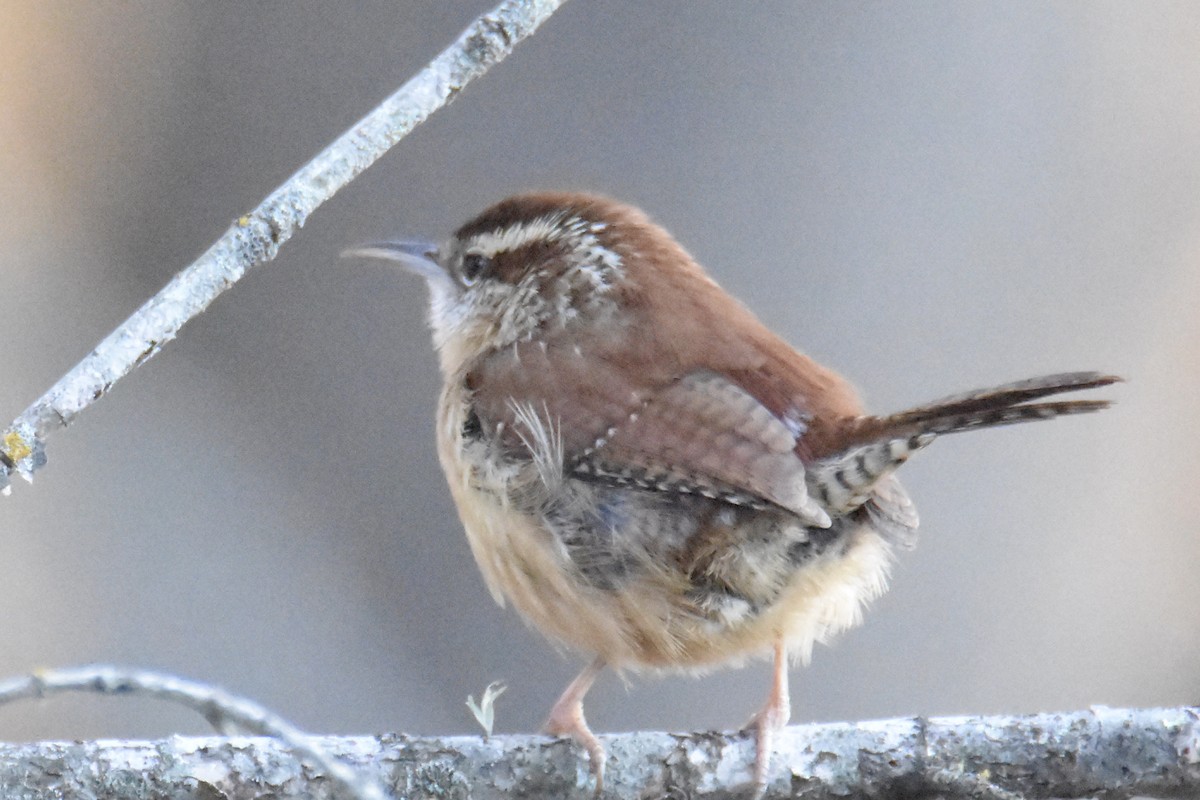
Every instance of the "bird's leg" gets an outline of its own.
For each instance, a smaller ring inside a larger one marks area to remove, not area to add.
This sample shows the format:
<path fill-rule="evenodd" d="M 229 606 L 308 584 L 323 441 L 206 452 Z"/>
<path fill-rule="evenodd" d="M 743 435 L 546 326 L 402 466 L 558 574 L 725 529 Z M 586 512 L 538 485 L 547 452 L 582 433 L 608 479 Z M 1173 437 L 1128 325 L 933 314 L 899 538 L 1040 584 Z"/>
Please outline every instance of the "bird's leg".
<path fill-rule="evenodd" d="M 765 705 L 753 717 L 745 729 L 752 730 L 756 738 L 756 752 L 753 773 L 754 783 L 757 789 L 756 796 L 761 795 L 766 786 L 774 735 L 786 725 L 790 718 L 790 707 L 787 648 L 782 639 L 775 643 L 772 683 Z"/>
<path fill-rule="evenodd" d="M 605 665 L 605 659 L 598 657 L 584 669 L 568 686 L 552 708 L 543 728 L 547 733 L 558 736 L 569 735 L 588 752 L 590 771 L 596 782 L 595 795 L 599 796 L 602 790 L 606 756 L 602 744 L 588 726 L 583 713 L 582 700 Z"/>

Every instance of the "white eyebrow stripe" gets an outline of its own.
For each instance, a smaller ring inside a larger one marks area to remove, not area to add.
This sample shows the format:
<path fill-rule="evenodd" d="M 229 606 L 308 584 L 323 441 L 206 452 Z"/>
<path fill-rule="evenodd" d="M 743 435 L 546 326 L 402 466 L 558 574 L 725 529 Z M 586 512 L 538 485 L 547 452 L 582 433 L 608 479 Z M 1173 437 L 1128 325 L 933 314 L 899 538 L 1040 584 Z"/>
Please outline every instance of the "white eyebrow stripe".
<path fill-rule="evenodd" d="M 580 262 L 564 272 L 560 279 L 569 282 L 580 279 L 587 281 L 597 293 L 605 293 L 614 283 L 613 273 L 622 269 L 622 258 L 617 252 L 601 244 L 598 234 L 604 231 L 608 225 L 602 222 L 590 222 L 580 217 L 560 211 L 546 214 L 527 221 L 516 222 L 504 227 L 474 235 L 466 243 L 463 253 L 478 253 L 489 258 L 503 252 L 510 252 L 537 241 L 564 243 L 570 251 L 580 257 Z M 565 302 L 566 294 L 560 298 Z"/>
<path fill-rule="evenodd" d="M 562 218 L 562 214 L 552 214 L 539 217 L 527 222 L 520 222 L 489 232 L 477 234 L 470 239 L 466 252 L 476 252 L 490 257 L 500 252 L 515 250 L 531 242 L 541 240 L 554 241 L 562 237 L 563 228 L 560 224 Z"/>

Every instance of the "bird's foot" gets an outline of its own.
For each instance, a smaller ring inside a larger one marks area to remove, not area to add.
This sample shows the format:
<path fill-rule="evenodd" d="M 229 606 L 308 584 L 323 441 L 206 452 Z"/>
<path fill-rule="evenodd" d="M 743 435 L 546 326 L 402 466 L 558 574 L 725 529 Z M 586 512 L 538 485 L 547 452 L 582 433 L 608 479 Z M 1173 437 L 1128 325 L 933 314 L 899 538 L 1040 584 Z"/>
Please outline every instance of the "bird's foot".
<path fill-rule="evenodd" d="M 775 735 L 787 725 L 791 712 L 787 678 L 787 653 L 785 645 L 781 642 L 776 645 L 773 672 L 772 688 L 764 705 L 751 719 L 743 729 L 747 733 L 754 735 L 756 740 L 756 749 L 752 775 L 754 790 L 752 796 L 756 800 L 763 795 L 766 789 L 768 773 Z"/>
<path fill-rule="evenodd" d="M 742 731 L 755 737 L 756 747 L 752 776 L 754 791 L 752 797 L 759 798 L 765 791 L 767 784 L 767 774 L 769 770 L 775 735 L 786 726 L 790 716 L 789 711 L 786 707 L 782 709 L 766 706 L 752 717 Z"/>
<path fill-rule="evenodd" d="M 548 734 L 556 736 L 569 736 L 586 750 L 589 760 L 589 771 L 595 781 L 594 797 L 599 797 L 603 789 L 606 754 L 602 744 L 588 726 L 582 709 L 582 700 L 591 684 L 604 665 L 603 660 L 598 659 L 586 668 L 567 688 L 552 708 L 543 728 Z"/>
<path fill-rule="evenodd" d="M 596 783 L 595 795 L 599 796 L 602 792 L 606 755 L 603 745 L 587 725 L 580 701 L 564 703 L 560 700 L 553 708 L 544 726 L 546 732 L 555 736 L 569 736 L 585 749 L 588 755 L 590 772 Z"/>

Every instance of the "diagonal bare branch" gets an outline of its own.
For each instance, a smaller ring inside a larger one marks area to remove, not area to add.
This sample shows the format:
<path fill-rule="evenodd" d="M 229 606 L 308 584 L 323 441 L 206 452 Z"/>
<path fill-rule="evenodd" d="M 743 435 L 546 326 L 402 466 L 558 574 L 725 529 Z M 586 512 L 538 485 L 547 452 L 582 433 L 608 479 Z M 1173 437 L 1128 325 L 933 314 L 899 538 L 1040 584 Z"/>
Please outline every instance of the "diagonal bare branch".
<path fill-rule="evenodd" d="M 71 424 L 82 410 L 108 392 L 115 382 L 157 353 L 185 324 L 243 276 L 249 268 L 273 259 L 280 248 L 318 207 L 392 147 L 434 111 L 452 101 L 465 85 L 505 58 L 517 44 L 540 26 L 565 0 L 507 0 L 476 20 L 447 50 L 325 149 L 254 209 L 241 217 L 199 258 L 169 282 L 16 419 L 0 436 L 0 490 L 8 494 L 13 472 L 29 479 L 45 462 L 45 439 L 51 432 Z"/>

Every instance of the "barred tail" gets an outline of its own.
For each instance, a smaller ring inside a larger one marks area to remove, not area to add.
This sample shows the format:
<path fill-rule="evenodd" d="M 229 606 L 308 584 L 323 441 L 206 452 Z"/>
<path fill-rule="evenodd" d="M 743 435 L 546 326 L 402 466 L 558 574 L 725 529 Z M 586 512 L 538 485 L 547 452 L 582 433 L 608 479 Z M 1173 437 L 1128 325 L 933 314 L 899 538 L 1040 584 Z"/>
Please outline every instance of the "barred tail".
<path fill-rule="evenodd" d="M 954 396 L 885 417 L 864 417 L 851 427 L 838 450 L 820 458 L 807 469 L 808 490 L 831 514 L 846 513 L 868 501 L 876 484 L 908 459 L 910 455 L 943 434 L 1054 418 L 1059 416 L 1094 412 L 1111 406 L 1109 400 L 1030 402 L 1059 393 L 1103 387 L 1122 380 L 1117 377 L 1094 372 L 1076 372 L 1035 378 Z"/>

